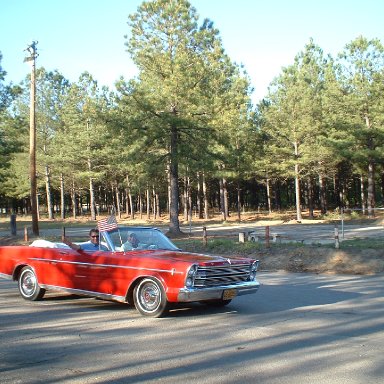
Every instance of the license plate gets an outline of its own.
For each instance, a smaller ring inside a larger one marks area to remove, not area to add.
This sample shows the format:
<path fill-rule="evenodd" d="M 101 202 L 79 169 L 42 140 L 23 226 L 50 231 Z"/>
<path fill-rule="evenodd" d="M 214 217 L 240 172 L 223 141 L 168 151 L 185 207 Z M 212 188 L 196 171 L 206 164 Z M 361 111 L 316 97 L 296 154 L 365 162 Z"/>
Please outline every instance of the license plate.
<path fill-rule="evenodd" d="M 232 299 L 237 296 L 237 290 L 235 289 L 227 289 L 229 290 L 224 290 L 223 295 L 223 300 L 228 300 Z"/>

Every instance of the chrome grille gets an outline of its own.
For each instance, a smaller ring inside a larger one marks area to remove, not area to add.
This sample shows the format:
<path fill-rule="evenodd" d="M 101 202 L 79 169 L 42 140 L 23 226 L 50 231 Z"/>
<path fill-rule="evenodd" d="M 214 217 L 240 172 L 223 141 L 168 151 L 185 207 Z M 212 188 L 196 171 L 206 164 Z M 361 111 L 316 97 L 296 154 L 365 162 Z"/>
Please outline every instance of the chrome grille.
<path fill-rule="evenodd" d="M 230 264 L 222 266 L 198 266 L 197 271 L 195 277 L 194 287 L 198 288 L 230 285 L 242 282 L 244 282 L 249 280 L 251 264 Z"/>

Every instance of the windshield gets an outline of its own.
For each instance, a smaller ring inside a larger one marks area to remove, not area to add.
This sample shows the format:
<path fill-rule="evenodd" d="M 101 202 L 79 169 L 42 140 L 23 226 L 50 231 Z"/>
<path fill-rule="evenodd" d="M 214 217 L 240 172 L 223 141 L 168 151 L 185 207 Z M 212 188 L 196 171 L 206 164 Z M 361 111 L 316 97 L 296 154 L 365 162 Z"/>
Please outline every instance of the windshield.
<path fill-rule="evenodd" d="M 159 249 L 166 250 L 179 250 L 161 231 L 153 228 L 127 227 L 120 227 L 112 231 L 102 233 L 102 236 L 105 242 L 112 251 L 128 251 L 148 249 L 153 250 Z"/>

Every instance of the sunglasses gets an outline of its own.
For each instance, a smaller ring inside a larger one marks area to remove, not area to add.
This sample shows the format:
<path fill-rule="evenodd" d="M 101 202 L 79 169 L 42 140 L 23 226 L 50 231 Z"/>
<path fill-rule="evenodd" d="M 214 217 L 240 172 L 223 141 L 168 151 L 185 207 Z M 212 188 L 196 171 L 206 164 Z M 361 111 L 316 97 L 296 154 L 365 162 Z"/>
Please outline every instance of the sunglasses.
<path fill-rule="evenodd" d="M 92 235 L 94 236 L 89 236 L 92 238 L 99 238 L 99 235 Z"/>

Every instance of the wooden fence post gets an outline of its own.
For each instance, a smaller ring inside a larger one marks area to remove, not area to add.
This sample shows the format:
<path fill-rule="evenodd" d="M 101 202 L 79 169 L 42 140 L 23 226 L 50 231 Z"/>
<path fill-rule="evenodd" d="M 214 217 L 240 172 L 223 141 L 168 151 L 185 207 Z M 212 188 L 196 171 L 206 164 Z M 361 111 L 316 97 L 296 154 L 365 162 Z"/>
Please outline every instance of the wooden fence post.
<path fill-rule="evenodd" d="M 338 249 L 339 249 L 340 245 L 339 238 L 339 232 L 338 227 L 339 226 L 335 225 L 335 248 Z"/>
<path fill-rule="evenodd" d="M 26 225 L 24 228 L 24 240 L 25 242 L 29 241 L 29 235 L 28 228 Z"/>
<path fill-rule="evenodd" d="M 17 232 L 16 220 L 16 216 L 15 214 L 11 214 L 10 218 L 11 234 L 12 236 L 16 236 Z"/>
<path fill-rule="evenodd" d="M 270 245 L 270 227 L 268 226 L 266 226 L 265 231 L 265 235 L 266 247 L 269 247 Z"/>
<path fill-rule="evenodd" d="M 205 226 L 203 228 L 203 243 L 205 247 L 207 244 L 207 230 Z"/>

